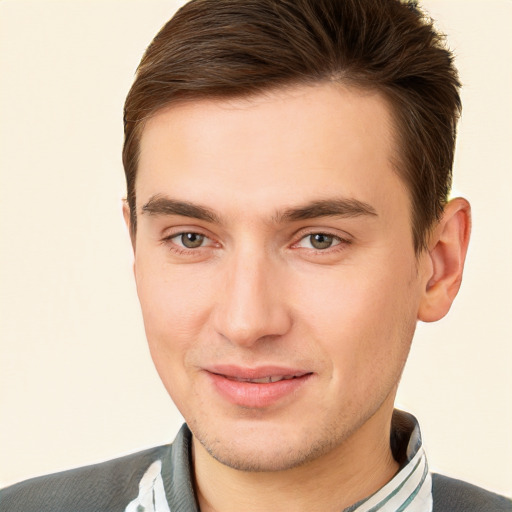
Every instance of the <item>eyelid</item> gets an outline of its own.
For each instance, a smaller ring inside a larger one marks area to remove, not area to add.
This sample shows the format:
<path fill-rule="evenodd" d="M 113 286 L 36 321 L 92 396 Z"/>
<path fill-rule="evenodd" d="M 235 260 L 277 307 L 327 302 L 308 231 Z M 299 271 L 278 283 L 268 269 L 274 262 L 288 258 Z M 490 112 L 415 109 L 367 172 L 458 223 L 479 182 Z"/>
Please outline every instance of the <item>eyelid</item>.
<path fill-rule="evenodd" d="M 160 239 L 161 244 L 173 244 L 175 249 L 178 250 L 192 252 L 197 252 L 198 250 L 213 247 L 219 247 L 222 245 L 202 228 L 195 226 L 179 226 L 179 227 L 167 229 L 164 235 Z M 196 234 L 202 236 L 211 243 L 194 248 L 188 248 L 180 244 L 176 243 L 173 239 L 185 234 Z"/>
<path fill-rule="evenodd" d="M 300 243 L 306 240 L 311 238 L 313 236 L 319 234 L 327 236 L 333 239 L 333 244 L 328 247 L 324 249 L 317 249 L 314 247 L 308 247 L 308 249 L 317 250 L 324 252 L 343 243 L 343 241 L 340 237 L 332 235 L 328 233 L 312 233 L 312 234 L 304 236 L 294 244 L 294 245 L 298 247 Z"/>
<path fill-rule="evenodd" d="M 338 230 L 330 228 L 314 227 L 309 228 L 304 228 L 295 233 L 293 237 L 295 241 L 292 245 L 296 244 L 305 238 L 314 235 L 318 234 L 327 235 L 346 243 L 351 243 L 353 240 L 353 236 L 346 232 L 341 232 Z"/>
<path fill-rule="evenodd" d="M 166 237 L 166 240 L 171 241 L 180 247 L 186 249 L 192 250 L 211 246 L 213 244 L 208 244 L 199 246 L 196 248 L 190 248 L 177 243 L 173 241 L 173 240 L 181 237 L 186 234 L 193 234 L 198 235 L 203 238 L 203 241 L 208 241 L 213 242 L 210 237 L 207 236 L 201 233 L 193 231 L 183 231 L 185 232 L 180 232 Z"/>
<path fill-rule="evenodd" d="M 329 228 L 313 227 L 308 228 L 303 228 L 296 232 L 293 238 L 294 242 L 289 247 L 293 249 L 303 249 L 311 252 L 324 253 L 339 250 L 353 242 L 352 236 L 346 232 L 341 233 L 337 230 Z M 160 239 L 160 243 L 169 245 L 172 244 L 174 250 L 182 252 L 197 252 L 202 249 L 207 249 L 213 247 L 221 248 L 222 244 L 215 239 L 207 230 L 197 226 L 181 226 L 173 228 L 167 229 L 164 234 Z M 329 236 L 336 240 L 336 243 L 325 249 L 317 249 L 313 248 L 299 247 L 299 243 L 305 239 L 316 234 L 320 234 Z M 189 248 L 172 240 L 184 234 L 189 234 L 191 233 L 196 234 L 201 236 L 209 242 L 196 248 Z"/>

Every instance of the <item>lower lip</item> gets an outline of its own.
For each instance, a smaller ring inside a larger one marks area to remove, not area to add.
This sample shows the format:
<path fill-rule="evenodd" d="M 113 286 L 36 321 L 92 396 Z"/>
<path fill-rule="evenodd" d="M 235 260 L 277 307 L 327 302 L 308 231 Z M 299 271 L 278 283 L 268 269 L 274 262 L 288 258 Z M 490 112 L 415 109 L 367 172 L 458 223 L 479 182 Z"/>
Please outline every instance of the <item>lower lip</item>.
<path fill-rule="evenodd" d="M 230 402 L 239 406 L 251 408 L 262 408 L 270 406 L 293 394 L 303 385 L 308 381 L 312 374 L 307 374 L 303 376 L 291 379 L 287 379 L 270 383 L 256 383 L 232 380 L 217 374 L 207 372 L 217 391 Z"/>

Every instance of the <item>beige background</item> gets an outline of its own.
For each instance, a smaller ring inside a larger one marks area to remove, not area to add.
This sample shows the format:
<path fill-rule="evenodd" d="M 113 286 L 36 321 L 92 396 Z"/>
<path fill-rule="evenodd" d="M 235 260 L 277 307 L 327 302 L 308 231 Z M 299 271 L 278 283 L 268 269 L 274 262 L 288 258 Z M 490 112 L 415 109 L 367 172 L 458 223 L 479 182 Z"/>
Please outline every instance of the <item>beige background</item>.
<path fill-rule="evenodd" d="M 158 28 L 169 18 L 179 2 L 150 0 L 98 1 L 0 0 L 0 226 L 1 230 L 0 375 L 0 483 L 4 485 L 27 477 L 102 460 L 171 440 L 182 421 L 160 383 L 148 355 L 132 278 L 130 248 L 120 213 L 124 186 L 120 155 L 122 139 L 122 104 L 141 54 Z M 450 46 L 455 49 L 464 86 L 464 106 L 456 163 L 456 191 L 473 201 L 474 232 L 463 288 L 448 318 L 435 325 L 420 325 L 397 403 L 419 416 L 432 468 L 510 495 L 512 491 L 512 364 L 512 182 L 512 99 L 511 37 L 512 3 L 508 0 L 429 0 L 424 3 L 449 37 Z"/>

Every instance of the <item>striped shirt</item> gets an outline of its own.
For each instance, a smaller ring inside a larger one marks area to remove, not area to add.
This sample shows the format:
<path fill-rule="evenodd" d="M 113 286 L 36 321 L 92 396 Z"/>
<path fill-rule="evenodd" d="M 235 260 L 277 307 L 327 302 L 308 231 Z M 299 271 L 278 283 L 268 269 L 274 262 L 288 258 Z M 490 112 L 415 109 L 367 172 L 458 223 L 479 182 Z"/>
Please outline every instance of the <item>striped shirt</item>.
<path fill-rule="evenodd" d="M 343 512 L 400 512 L 404 511 L 411 512 L 432 512 L 432 479 L 429 471 L 426 456 L 422 444 L 419 426 L 415 418 L 409 414 L 395 410 L 394 415 L 394 426 L 396 430 L 398 421 L 411 425 L 412 429 L 408 438 L 405 450 L 405 462 L 395 477 L 375 493 L 369 497 L 347 509 Z"/>

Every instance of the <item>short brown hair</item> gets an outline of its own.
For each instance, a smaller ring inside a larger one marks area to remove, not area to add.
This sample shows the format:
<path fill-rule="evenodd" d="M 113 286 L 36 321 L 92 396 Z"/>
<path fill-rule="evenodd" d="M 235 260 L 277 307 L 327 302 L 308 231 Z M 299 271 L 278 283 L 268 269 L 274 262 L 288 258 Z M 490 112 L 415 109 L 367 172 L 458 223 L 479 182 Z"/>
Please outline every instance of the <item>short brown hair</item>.
<path fill-rule="evenodd" d="M 424 249 L 428 230 L 441 215 L 450 190 L 457 121 L 460 113 L 459 81 L 451 53 L 446 49 L 443 36 L 434 30 L 432 21 L 420 11 L 414 3 L 397 0 L 192 0 L 178 11 L 156 36 L 144 54 L 125 104 L 124 118 L 125 136 L 123 155 L 132 231 L 136 229 L 136 195 L 135 190 L 140 138 L 146 121 L 160 109 L 176 101 L 246 96 L 288 85 L 302 85 L 333 81 L 379 91 L 390 103 L 394 118 L 398 146 L 396 168 L 408 189 L 412 206 L 412 225 L 415 250 Z"/>

